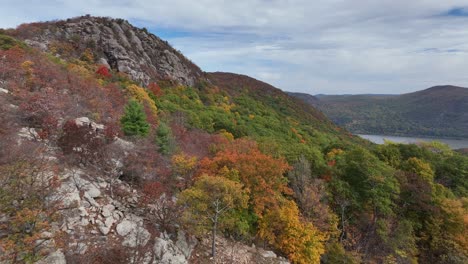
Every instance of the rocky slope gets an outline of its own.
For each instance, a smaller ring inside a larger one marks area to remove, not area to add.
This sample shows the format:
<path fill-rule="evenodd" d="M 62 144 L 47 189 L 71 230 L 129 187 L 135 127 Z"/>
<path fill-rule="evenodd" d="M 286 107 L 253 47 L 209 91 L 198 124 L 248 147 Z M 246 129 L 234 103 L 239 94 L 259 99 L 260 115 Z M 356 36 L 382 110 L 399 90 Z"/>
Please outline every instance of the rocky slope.
<path fill-rule="evenodd" d="M 55 52 L 70 49 L 74 56 L 79 57 L 87 48 L 99 56 L 95 57 L 100 63 L 109 65 L 112 69 L 129 74 L 134 79 L 146 85 L 152 80 L 171 79 L 185 85 L 193 85 L 202 78 L 203 74 L 199 68 L 166 42 L 144 29 L 140 29 L 133 26 L 126 20 L 100 17 L 85 16 L 56 22 L 47 22 L 21 26 L 13 33 L 18 38 L 23 40 L 28 44 L 46 50 Z"/>
<path fill-rule="evenodd" d="M 0 169 L 2 188 L 8 188 L 7 196 L 0 190 L 0 203 L 9 207 L 0 209 L 0 264 L 7 264 L 12 259 L 23 261 L 29 257 L 20 252 L 34 252 L 29 262 L 41 264 L 84 263 L 152 263 L 171 264 L 194 263 L 212 263 L 209 240 L 200 240 L 186 233 L 182 227 L 175 225 L 169 232 L 157 225 L 151 217 L 160 201 L 174 201 L 175 197 L 162 196 L 152 204 L 145 203 L 143 189 L 124 180 L 129 158 L 147 143 L 120 138 L 114 135 L 109 138 L 106 134 L 120 117 L 121 110 L 111 113 L 118 108 L 122 109 L 125 96 L 113 85 L 113 92 L 97 95 L 105 90 L 103 83 L 115 81 L 129 85 L 132 80 L 147 83 L 154 81 L 169 80 L 173 85 L 180 84 L 190 86 L 196 84 L 203 75 L 200 69 L 156 36 L 134 27 L 124 20 L 90 17 L 81 17 L 65 21 L 24 25 L 8 32 L 25 42 L 32 50 L 21 44 L 21 48 L 14 48 L 19 43 L 2 34 L 0 44 L 0 109 L 2 113 L 0 117 Z M 32 248 L 17 248 L 21 256 L 11 256 L 4 241 L 19 241 L 12 234 L 12 228 L 18 221 L 9 210 L 31 212 L 30 204 L 20 204 L 19 199 L 37 202 L 30 194 L 47 188 L 47 193 L 42 194 L 39 203 L 53 213 L 53 217 L 43 218 L 44 223 L 31 238 L 25 237 Z M 220 236 L 217 240 L 218 248 L 217 263 L 290 263 L 285 259 L 270 251 L 226 239 Z M 33 182 L 30 187 L 33 191 L 22 190 L 25 194 L 9 195 L 16 183 L 9 181 L 3 173 L 8 170 L 9 164 L 14 164 L 23 159 L 34 165 L 23 170 L 29 180 L 38 181 L 29 171 L 35 170 L 47 185 L 42 187 Z M 91 76 L 85 67 L 95 67 L 96 62 L 106 65 L 116 72 L 123 72 L 129 74 L 119 79 L 97 79 L 92 69 Z M 66 125 L 72 125 L 77 140 L 67 153 L 61 143 Z M 104 163 L 82 162 L 78 156 L 86 152 L 92 156 L 106 152 L 108 156 L 98 158 L 110 166 L 104 169 Z M 51 120 L 54 132 L 44 134 L 44 123 L 46 119 Z M 87 50 L 91 51 L 94 60 L 87 61 Z M 37 124 L 27 117 L 33 115 L 40 120 Z M 46 51 L 57 56 L 49 56 L 39 51 Z M 73 67 L 83 67 L 81 72 L 75 71 Z M 96 99 L 97 105 L 91 106 L 91 101 Z M 97 119 L 107 122 L 101 124 Z"/>
<path fill-rule="evenodd" d="M 212 263 L 209 240 L 199 240 L 179 229 L 171 233 L 164 232 L 160 233 L 155 225 L 147 218 L 148 214 L 141 205 L 142 199 L 141 192 L 117 178 L 111 179 L 107 175 L 98 176 L 92 166 L 79 166 L 63 167 L 56 163 L 59 159 L 57 150 L 47 141 L 41 140 L 35 128 L 25 127 L 16 132 L 15 141 L 20 145 L 33 143 L 45 146 L 47 151 L 42 154 L 45 159 L 64 169 L 57 175 L 60 182 L 52 196 L 46 198 L 52 201 L 57 201 L 60 205 L 60 220 L 54 221 L 48 231 L 43 231 L 35 242 L 38 246 L 34 249 L 40 254 L 46 256 L 35 264 L 97 263 L 122 263 L 117 252 L 111 251 L 107 252 L 102 247 L 103 243 L 125 250 L 131 261 L 125 263 L 161 264 Z M 216 263 L 238 263 L 242 264 L 257 263 L 270 263 L 285 264 L 289 263 L 285 258 L 279 257 L 273 252 L 231 241 L 222 237 L 218 237 L 216 242 L 218 246 L 218 255 Z M 133 143 L 116 137 L 112 144 L 115 151 L 123 151 L 129 154 L 137 146 Z M 86 117 L 81 117 L 74 120 L 78 127 L 105 130 L 104 125 L 94 123 Z M 115 170 L 120 176 L 122 173 L 125 155 L 113 161 Z M 4 88 L 0 94 L 0 99 L 5 100 L 9 95 L 9 91 Z M 0 264 L 7 264 L 11 262 L 2 262 L 2 252 L 0 246 Z M 94 262 L 103 256 L 110 258 L 99 262 Z M 0 224 L 4 217 L 0 214 Z M 167 199 L 164 195 L 161 199 Z"/>

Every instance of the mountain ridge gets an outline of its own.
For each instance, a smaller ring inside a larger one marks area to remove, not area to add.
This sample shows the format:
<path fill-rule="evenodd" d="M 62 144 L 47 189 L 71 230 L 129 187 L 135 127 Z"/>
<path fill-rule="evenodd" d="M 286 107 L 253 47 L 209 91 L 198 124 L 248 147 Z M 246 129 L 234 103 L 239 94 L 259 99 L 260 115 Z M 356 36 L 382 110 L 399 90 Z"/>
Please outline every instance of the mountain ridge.
<path fill-rule="evenodd" d="M 107 17 L 96 17 L 87 15 L 64 20 L 24 24 L 13 30 L 9 30 L 8 34 L 26 42 L 29 46 L 34 46 L 44 51 L 54 52 L 58 50 L 69 52 L 68 56 L 78 57 L 87 49 L 93 50 L 101 63 L 117 71 L 128 74 L 135 80 L 147 86 L 151 80 L 172 79 L 184 85 L 193 85 L 203 79 L 203 73 L 201 69 L 182 54 L 160 38 L 144 29 L 138 28 L 132 25 L 126 20 Z"/>
<path fill-rule="evenodd" d="M 337 124 L 343 126 L 352 132 L 363 134 L 384 134 L 391 135 L 468 138 L 468 88 L 449 85 L 438 85 L 419 91 L 397 95 L 324 95 L 316 97 L 318 100 L 308 102 L 323 112 Z"/>

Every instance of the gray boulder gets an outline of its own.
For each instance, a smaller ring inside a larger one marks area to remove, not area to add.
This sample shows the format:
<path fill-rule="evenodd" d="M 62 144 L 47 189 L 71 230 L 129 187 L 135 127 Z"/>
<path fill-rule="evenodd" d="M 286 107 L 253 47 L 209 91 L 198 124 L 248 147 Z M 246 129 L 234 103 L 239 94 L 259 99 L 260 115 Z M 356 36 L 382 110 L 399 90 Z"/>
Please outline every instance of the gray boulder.
<path fill-rule="evenodd" d="M 38 264 L 66 264 L 66 259 L 64 254 L 59 250 L 48 255 L 48 256 L 41 260 L 35 263 Z"/>

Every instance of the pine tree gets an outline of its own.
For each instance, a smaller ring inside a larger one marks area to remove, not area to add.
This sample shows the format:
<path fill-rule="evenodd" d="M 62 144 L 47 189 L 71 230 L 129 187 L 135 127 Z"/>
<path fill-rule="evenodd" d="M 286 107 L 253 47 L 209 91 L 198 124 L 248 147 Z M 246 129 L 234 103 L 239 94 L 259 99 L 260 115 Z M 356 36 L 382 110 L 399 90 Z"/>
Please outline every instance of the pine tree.
<path fill-rule="evenodd" d="M 142 137 L 146 136 L 149 132 L 150 127 L 146 120 L 146 115 L 144 111 L 143 106 L 134 100 L 130 100 L 125 108 L 125 112 L 121 119 L 121 123 L 123 132 L 128 136 L 142 136 Z"/>
<path fill-rule="evenodd" d="M 174 150 L 175 146 L 175 141 L 172 135 L 170 127 L 166 124 L 162 122 L 161 122 L 158 127 L 157 132 L 156 143 L 158 144 L 160 153 L 166 155 L 170 153 Z"/>

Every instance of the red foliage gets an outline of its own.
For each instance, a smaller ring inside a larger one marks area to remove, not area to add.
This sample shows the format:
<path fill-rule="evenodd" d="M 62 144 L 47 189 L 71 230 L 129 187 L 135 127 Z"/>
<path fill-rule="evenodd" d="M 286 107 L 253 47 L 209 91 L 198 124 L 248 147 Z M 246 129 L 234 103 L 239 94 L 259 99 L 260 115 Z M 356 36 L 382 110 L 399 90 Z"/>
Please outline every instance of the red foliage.
<path fill-rule="evenodd" d="M 177 124 L 171 124 L 171 130 L 177 141 L 179 146 L 183 152 L 191 156 L 195 156 L 198 158 L 202 158 L 210 155 L 211 151 L 215 146 L 220 144 L 225 140 L 222 136 L 218 135 L 213 135 L 198 129 L 191 129 L 189 130 L 182 126 Z"/>
<path fill-rule="evenodd" d="M 76 161 L 82 164 L 93 163 L 100 161 L 102 158 L 103 152 L 103 148 L 105 144 L 103 140 L 92 127 L 86 125 L 80 126 L 73 120 L 69 120 L 64 124 L 63 129 L 63 135 L 59 138 L 58 143 L 62 150 L 66 154 L 72 154 L 76 155 Z"/>
<path fill-rule="evenodd" d="M 164 95 L 164 93 L 158 84 L 154 82 L 151 82 L 148 86 L 148 90 L 152 92 L 156 97 L 160 97 Z"/>
<path fill-rule="evenodd" d="M 142 189 L 144 195 L 143 200 L 144 203 L 150 203 L 157 199 L 159 199 L 164 192 L 165 194 L 166 189 L 160 182 L 152 181 L 145 183 Z"/>
<path fill-rule="evenodd" d="M 108 123 L 107 125 L 106 123 L 104 130 L 104 134 L 107 140 L 111 141 L 115 139 L 117 137 L 122 134 L 121 132 L 120 125 L 116 123 Z"/>
<path fill-rule="evenodd" d="M 46 22 L 36 22 L 34 23 L 25 23 L 18 26 L 15 30 L 11 32 L 14 36 L 16 36 L 27 39 L 28 38 L 32 38 L 40 34 L 47 24 Z"/>
<path fill-rule="evenodd" d="M 46 139 L 53 135 L 57 132 L 58 119 L 67 113 L 73 111 L 73 108 L 71 98 L 66 94 L 62 94 L 52 88 L 48 88 L 37 92 L 22 91 L 16 94 L 24 101 L 20 106 L 21 111 L 22 109 L 23 116 L 28 125 L 37 129 L 39 134 L 42 139 Z"/>
<path fill-rule="evenodd" d="M 111 73 L 110 73 L 108 68 L 105 65 L 101 65 L 96 72 L 96 73 L 102 77 L 106 78 L 110 78 L 112 77 Z"/>
<path fill-rule="evenodd" d="M 122 174 L 121 179 L 131 183 L 139 185 L 146 181 L 156 181 L 161 182 L 165 180 L 164 178 L 157 174 L 157 170 L 161 157 L 155 146 L 150 139 L 142 139 L 135 143 L 138 147 L 134 148 L 132 152 L 127 155 L 124 161 L 123 176 Z"/>
<path fill-rule="evenodd" d="M 13 79 L 14 81 L 18 81 L 18 80 L 22 71 L 20 64 L 26 60 L 25 51 L 18 47 L 14 47 L 10 49 L 5 51 L 0 49 L 0 79 L 5 80 L 9 80 Z"/>

